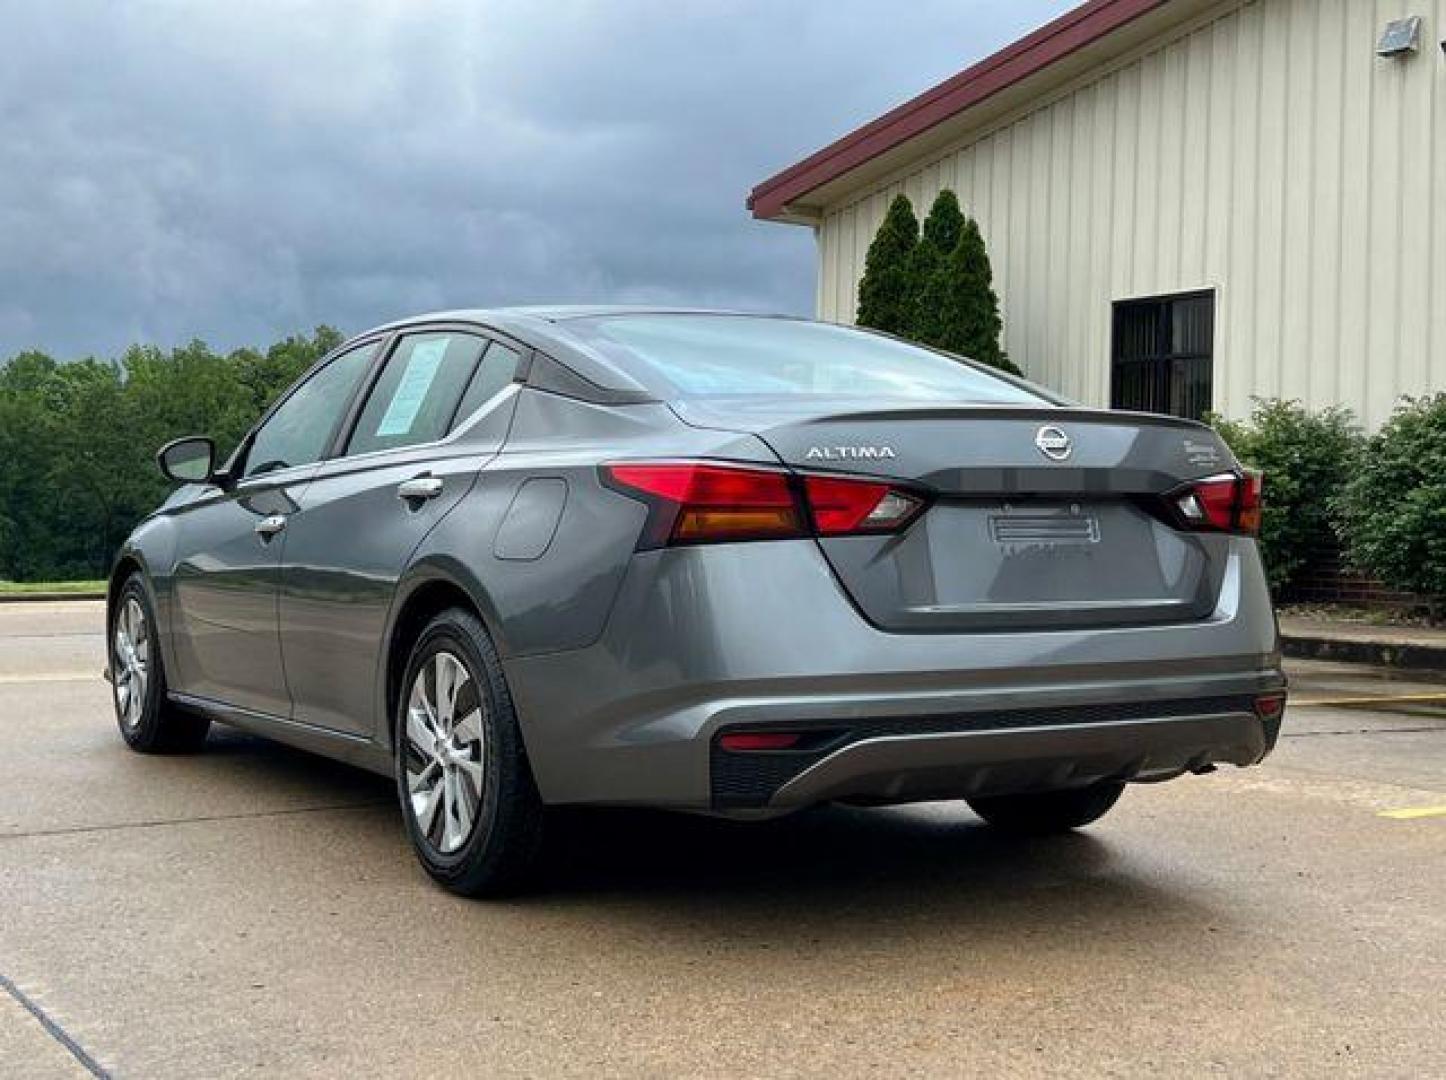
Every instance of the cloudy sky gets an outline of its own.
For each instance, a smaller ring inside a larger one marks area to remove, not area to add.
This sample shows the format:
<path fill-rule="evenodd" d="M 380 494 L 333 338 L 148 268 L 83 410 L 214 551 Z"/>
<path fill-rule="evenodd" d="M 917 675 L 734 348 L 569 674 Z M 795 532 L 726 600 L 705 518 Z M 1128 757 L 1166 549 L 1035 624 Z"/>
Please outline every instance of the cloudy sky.
<path fill-rule="evenodd" d="M 475 0 L 454 3 L 417 0 L 0 0 L 7 56 L 0 68 L 0 359 L 32 346 L 66 357 L 114 353 L 133 341 L 171 345 L 199 336 L 221 347 L 266 342 L 325 321 L 352 332 L 396 316 L 446 307 L 556 301 L 681 302 L 807 313 L 812 297 L 812 239 L 808 230 L 751 222 L 743 198 L 756 182 L 1070 7 L 1068 0 Z"/>

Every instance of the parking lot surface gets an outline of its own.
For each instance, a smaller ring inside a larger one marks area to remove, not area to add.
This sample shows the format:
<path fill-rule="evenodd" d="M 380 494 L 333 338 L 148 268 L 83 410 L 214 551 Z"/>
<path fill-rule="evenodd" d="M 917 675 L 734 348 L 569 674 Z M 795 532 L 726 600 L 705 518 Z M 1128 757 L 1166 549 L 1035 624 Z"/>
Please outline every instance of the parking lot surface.
<path fill-rule="evenodd" d="M 1446 1075 L 1446 686 L 1343 665 L 1298 664 L 1282 747 L 1265 766 L 1130 790 L 1114 813 L 1084 834 L 1035 842 L 1005 841 L 951 803 L 885 810 L 823 809 L 759 827 L 643 812 L 570 813 L 554 824 L 544 890 L 506 903 L 465 902 L 434 888 L 412 861 L 386 780 L 219 729 L 202 756 L 152 759 L 128 753 L 113 728 L 98 603 L 0 605 L 0 1076 L 514 1075 L 789 1076 L 1057 1074 Z"/>

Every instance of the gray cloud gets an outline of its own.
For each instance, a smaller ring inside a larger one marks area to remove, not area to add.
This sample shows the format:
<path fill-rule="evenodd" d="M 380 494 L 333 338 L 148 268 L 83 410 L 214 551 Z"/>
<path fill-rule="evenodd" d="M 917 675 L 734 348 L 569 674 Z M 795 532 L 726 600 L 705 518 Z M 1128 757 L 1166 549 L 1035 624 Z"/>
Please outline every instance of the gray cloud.
<path fill-rule="evenodd" d="M 111 353 L 136 340 L 170 345 L 198 335 L 222 347 L 262 341 L 327 321 L 352 331 L 406 313 L 435 308 L 544 301 L 670 301 L 806 312 L 812 303 L 812 240 L 807 231 L 751 222 L 742 201 L 753 183 L 1066 8 L 1064 0 L 871 2 L 570 0 L 465 2 L 277 0 L 200 4 L 184 0 L 57 0 L 44 4 L 0 0 L 0 18 L 11 46 L 0 74 L 0 358 L 31 346 L 62 354 Z"/>

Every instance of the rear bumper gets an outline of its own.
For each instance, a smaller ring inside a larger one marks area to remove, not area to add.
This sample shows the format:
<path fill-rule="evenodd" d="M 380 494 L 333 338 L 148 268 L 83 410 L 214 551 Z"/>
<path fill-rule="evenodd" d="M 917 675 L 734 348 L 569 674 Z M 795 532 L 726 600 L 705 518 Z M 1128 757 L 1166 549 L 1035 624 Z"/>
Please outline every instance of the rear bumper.
<path fill-rule="evenodd" d="M 834 799 L 900 801 L 1077 785 L 1107 778 L 1151 780 L 1214 764 L 1252 765 L 1271 751 L 1277 731 L 1250 712 L 1255 696 L 1284 688 L 1274 618 L 1254 546 L 1242 541 L 1232 556 L 1216 611 L 1206 619 L 1181 625 L 981 634 L 888 634 L 870 626 L 848 602 L 815 545 L 793 542 L 666 550 L 635 556 L 601 639 L 587 649 L 504 660 L 538 787 L 549 803 L 629 804 L 698 809 L 788 809 Z M 720 761 L 716 736 L 733 727 L 802 726 L 838 733 L 821 754 L 772 769 L 764 782 L 740 783 L 735 762 Z"/>
<path fill-rule="evenodd" d="M 713 805 L 715 809 L 794 809 L 826 801 L 849 800 L 891 803 L 1061 789 L 1105 781 L 1158 781 L 1221 764 L 1245 766 L 1257 763 L 1273 748 L 1280 722 L 1263 722 L 1248 710 L 1123 721 L 1049 723 L 1036 726 L 1005 728 L 975 727 L 957 730 L 875 736 L 850 742 L 811 761 L 786 762 L 786 754 L 729 754 L 713 747 Z M 760 769 L 761 760 L 739 762 L 744 757 L 772 758 L 771 768 Z"/>

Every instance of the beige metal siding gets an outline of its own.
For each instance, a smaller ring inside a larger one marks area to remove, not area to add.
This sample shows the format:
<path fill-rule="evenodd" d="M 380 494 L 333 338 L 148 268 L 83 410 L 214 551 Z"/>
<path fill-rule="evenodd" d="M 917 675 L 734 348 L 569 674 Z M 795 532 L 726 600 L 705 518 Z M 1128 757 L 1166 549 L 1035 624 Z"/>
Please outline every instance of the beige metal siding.
<path fill-rule="evenodd" d="M 1035 109 L 829 209 L 819 228 L 819 317 L 851 322 L 867 246 L 893 194 L 907 192 L 921 217 L 940 187 L 953 187 L 989 241 L 1006 320 L 1006 348 L 1029 376 L 1092 404 L 1108 404 L 1111 301 L 1208 287 L 1217 289 L 1214 407 L 1235 416 L 1248 411 L 1252 396 L 1296 397 L 1315 407 L 1344 402 L 1372 427 L 1386 418 L 1399 395 L 1446 389 L 1446 60 L 1438 43 L 1446 34 L 1446 0 L 1255 0 L 1228 4 L 1183 32 L 1061 91 Z M 1373 48 L 1385 21 L 1409 14 L 1425 15 L 1421 54 L 1407 61 L 1377 59 Z"/>

